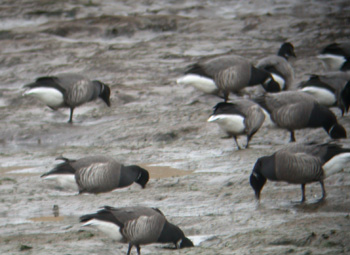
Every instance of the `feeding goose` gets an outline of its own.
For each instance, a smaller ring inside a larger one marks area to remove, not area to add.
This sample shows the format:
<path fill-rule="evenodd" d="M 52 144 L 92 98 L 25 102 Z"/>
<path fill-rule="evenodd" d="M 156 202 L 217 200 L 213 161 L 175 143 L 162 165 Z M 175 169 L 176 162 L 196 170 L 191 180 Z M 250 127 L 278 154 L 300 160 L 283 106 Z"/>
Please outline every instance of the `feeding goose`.
<path fill-rule="evenodd" d="M 76 160 L 72 160 L 65 158 L 58 158 L 65 161 L 58 165 L 50 171 L 42 175 L 46 179 L 53 179 L 65 187 L 78 186 L 79 193 L 99 193 L 108 192 L 118 188 L 122 188 L 130 185 L 136 182 L 144 189 L 149 179 L 149 174 L 147 170 L 135 165 L 125 166 L 119 163 L 110 157 L 104 156 L 89 156 Z"/>
<path fill-rule="evenodd" d="M 290 133 L 290 141 L 295 142 L 295 136 L 294 131 L 299 129 L 310 128 L 316 128 L 323 127 L 330 137 L 334 139 L 346 138 L 346 131 L 343 126 L 339 124 L 335 115 L 330 109 L 318 103 L 314 97 L 306 93 L 299 91 L 285 91 L 278 93 L 267 93 L 254 99 L 259 104 L 269 113 L 271 118 L 274 123 L 281 128 L 287 129 Z"/>
<path fill-rule="evenodd" d="M 247 139 L 246 148 L 248 148 L 250 140 L 259 129 L 262 125 L 265 119 L 265 115 L 263 111 L 259 105 L 249 100 L 245 99 L 238 99 L 231 103 L 226 103 L 222 102 L 217 104 L 214 108 L 213 113 L 207 121 L 217 123 L 220 127 L 229 137 L 233 137 L 238 148 L 241 149 L 237 141 L 237 136 L 242 135 L 246 135 Z"/>
<path fill-rule="evenodd" d="M 291 43 L 287 42 L 282 44 L 279 50 L 277 55 L 265 57 L 263 59 L 259 60 L 256 66 L 257 68 L 266 70 L 266 71 L 270 72 L 273 78 L 279 85 L 281 90 L 286 90 L 290 89 L 293 83 L 294 76 L 294 72 L 292 67 L 290 63 L 288 62 L 288 58 L 292 56 L 296 57 L 294 50 L 294 46 Z"/>
<path fill-rule="evenodd" d="M 350 57 L 350 43 L 346 42 L 342 42 L 344 43 L 333 43 L 328 45 L 324 48 L 322 50 L 318 56 L 327 71 L 333 71 L 344 70 L 349 63 L 348 64 Z"/>
<path fill-rule="evenodd" d="M 331 72 L 320 75 L 311 75 L 308 80 L 300 83 L 299 88 L 302 91 L 314 96 L 319 103 L 328 107 L 336 106 L 342 111 L 342 115 L 349 110 L 350 102 L 350 72 L 344 72 L 339 71 L 335 72 Z"/>
<path fill-rule="evenodd" d="M 256 198 L 259 200 L 261 191 L 265 184 L 267 179 L 271 181 L 282 181 L 293 184 L 301 184 L 302 196 L 301 202 L 306 201 L 305 192 L 305 185 L 314 182 L 319 182 L 322 189 L 322 196 L 320 200 L 322 200 L 326 197 L 326 193 L 324 185 L 324 179 L 328 176 L 340 172 L 344 167 L 346 163 L 350 162 L 350 149 L 344 148 L 336 144 L 329 143 L 321 144 L 311 144 L 297 144 L 291 145 L 278 151 L 272 155 L 259 158 L 255 164 L 250 179 L 250 184 L 254 190 Z"/>
<path fill-rule="evenodd" d="M 194 247 L 194 246 L 191 240 L 187 238 L 179 227 L 167 221 L 167 220 L 161 211 L 157 208 L 141 207 L 136 207 L 114 208 L 106 205 L 104 208 L 93 214 L 84 215 L 80 217 L 80 222 L 84 222 L 84 226 L 90 226 L 96 228 L 118 242 L 129 243 L 127 254 L 129 255 L 133 246 L 135 246 L 137 250 L 137 254 L 140 255 L 141 251 L 140 245 L 144 245 L 154 243 L 173 243 L 178 248 Z"/>
<path fill-rule="evenodd" d="M 97 80 L 90 80 L 83 75 L 72 73 L 67 73 L 65 74 L 59 74 L 55 76 L 40 77 L 36 79 L 36 81 L 23 87 L 27 89 L 24 93 L 24 95 L 29 95 L 36 98 L 51 108 L 55 110 L 62 107 L 66 107 L 70 108 L 70 117 L 68 122 L 72 124 L 73 112 L 76 107 L 93 100 L 100 98 L 110 107 L 110 88 L 105 84 Z"/>
<path fill-rule="evenodd" d="M 223 56 L 203 59 L 192 65 L 188 69 L 185 76 L 178 79 L 176 83 L 180 84 L 191 85 L 204 92 L 210 94 L 215 94 L 220 96 L 224 96 L 226 102 L 228 99 L 229 92 L 236 92 L 248 86 L 253 86 L 262 84 L 266 91 L 272 92 L 279 91 L 279 86 L 273 79 L 270 73 L 264 70 L 259 69 L 252 65 L 250 61 L 243 57 L 235 55 L 229 55 Z"/>

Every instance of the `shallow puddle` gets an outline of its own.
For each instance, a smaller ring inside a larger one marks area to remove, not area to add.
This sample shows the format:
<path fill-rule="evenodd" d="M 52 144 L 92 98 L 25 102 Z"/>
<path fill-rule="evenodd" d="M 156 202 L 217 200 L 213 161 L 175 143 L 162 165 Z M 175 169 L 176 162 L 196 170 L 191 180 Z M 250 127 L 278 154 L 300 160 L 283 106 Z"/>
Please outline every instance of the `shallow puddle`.
<path fill-rule="evenodd" d="M 41 173 L 42 169 L 38 168 L 40 167 L 26 166 L 8 166 L 6 167 L 0 167 L 0 173 L 4 174 L 4 173 L 13 175 L 26 176 L 37 175 Z"/>
<path fill-rule="evenodd" d="M 48 222 L 61 221 L 65 218 L 62 216 L 56 216 L 58 217 L 52 216 L 43 216 L 39 217 L 35 217 L 29 218 L 27 219 L 35 222 Z"/>
<path fill-rule="evenodd" d="M 172 177 L 176 177 L 188 175 L 192 173 L 192 171 L 181 170 L 179 169 L 173 168 L 169 166 L 158 166 L 146 164 L 140 164 L 140 166 L 148 170 L 150 174 L 150 178 L 155 179 L 165 178 Z"/>

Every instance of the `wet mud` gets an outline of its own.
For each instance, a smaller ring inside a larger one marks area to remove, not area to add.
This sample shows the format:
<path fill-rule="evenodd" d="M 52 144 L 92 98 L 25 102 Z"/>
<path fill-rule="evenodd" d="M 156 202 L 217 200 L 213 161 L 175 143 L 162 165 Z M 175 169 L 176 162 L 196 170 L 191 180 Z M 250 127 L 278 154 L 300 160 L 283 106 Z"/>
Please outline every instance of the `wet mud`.
<path fill-rule="evenodd" d="M 301 198 L 301 186 L 268 182 L 262 192 L 260 205 L 255 201 L 254 193 L 249 184 L 249 176 L 257 158 L 271 153 L 287 144 L 289 140 L 289 133 L 265 124 L 251 141 L 249 149 L 237 151 L 233 139 L 220 139 L 224 135 L 217 125 L 207 122 L 213 106 L 221 100 L 213 96 L 205 95 L 193 88 L 175 84 L 186 67 L 201 57 L 232 53 L 248 57 L 254 62 L 267 55 L 275 54 L 283 41 L 294 43 L 297 58 L 291 60 L 295 73 L 295 86 L 311 73 L 320 73 L 325 71 L 316 56 L 322 47 L 332 42 L 349 40 L 350 2 L 341 0 L 331 1 L 160 1 L 90 1 L 86 0 L 68 1 L 4 1 L 0 2 L 0 129 L 0 254 L 126 254 L 127 245 L 115 243 L 100 233 L 80 226 L 79 215 L 96 211 L 102 205 L 121 206 L 139 205 L 157 207 L 163 211 L 170 221 L 180 226 L 188 237 L 196 240 L 196 247 L 191 249 L 173 250 L 170 245 L 155 244 L 141 247 L 143 254 L 350 254 L 350 177 L 348 169 L 326 179 L 327 200 L 323 203 L 314 204 L 321 194 L 320 184 L 316 183 L 306 186 L 307 204 L 293 203 Z M 41 174 L 51 169 L 57 162 L 55 158 L 62 155 L 71 159 L 96 154 L 107 154 L 126 164 L 138 164 L 150 170 L 151 178 L 145 190 L 135 184 L 127 188 L 100 195 L 79 195 L 73 190 L 62 190 L 53 183 L 40 179 Z M 74 124 L 68 124 L 69 108 L 53 111 L 34 99 L 22 96 L 22 86 L 40 76 L 57 74 L 64 72 L 79 72 L 110 85 L 112 90 L 110 109 L 101 101 L 92 102 L 75 109 Z M 330 141 L 328 135 L 321 129 L 296 131 L 296 141 Z M 339 109 L 332 109 L 350 134 L 350 115 L 341 117 Z M 349 140 L 339 141 L 350 148 Z M 243 136 L 238 142 L 246 142 Z"/>

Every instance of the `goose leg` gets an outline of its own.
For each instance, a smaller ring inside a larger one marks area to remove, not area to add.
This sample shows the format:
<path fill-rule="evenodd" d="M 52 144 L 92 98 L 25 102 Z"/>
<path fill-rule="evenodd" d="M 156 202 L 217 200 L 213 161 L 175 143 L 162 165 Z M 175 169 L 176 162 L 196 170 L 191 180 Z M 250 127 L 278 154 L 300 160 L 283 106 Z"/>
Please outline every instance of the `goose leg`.
<path fill-rule="evenodd" d="M 128 252 L 127 250 L 127 255 L 130 255 L 131 250 L 133 245 L 130 243 L 129 242 Z"/>
<path fill-rule="evenodd" d="M 296 141 L 294 131 L 290 131 L 290 142 L 295 142 Z"/>
<path fill-rule="evenodd" d="M 239 145 L 237 140 L 237 136 L 233 136 L 233 137 L 238 148 L 239 151 L 241 148 Z"/>
<path fill-rule="evenodd" d="M 229 97 L 229 93 L 228 92 L 224 92 L 224 102 L 226 103 L 227 102 Z"/>
<path fill-rule="evenodd" d="M 305 184 L 301 184 L 302 196 L 301 204 L 302 202 L 303 204 L 306 200 L 305 195 Z"/>
<path fill-rule="evenodd" d="M 139 245 L 136 245 L 137 253 L 139 255 L 141 255 L 140 249 L 141 251 L 141 249 Z"/>
<path fill-rule="evenodd" d="M 75 107 L 71 107 L 70 110 L 70 117 L 68 123 L 72 123 L 73 114 L 74 108 Z"/>
<path fill-rule="evenodd" d="M 320 182 L 322 190 L 322 196 L 319 201 L 323 201 L 326 197 L 327 194 L 326 193 L 323 180 L 321 181 Z"/>
<path fill-rule="evenodd" d="M 248 148 L 249 147 L 249 143 L 251 138 L 248 134 L 247 136 L 247 142 L 245 148 Z"/>

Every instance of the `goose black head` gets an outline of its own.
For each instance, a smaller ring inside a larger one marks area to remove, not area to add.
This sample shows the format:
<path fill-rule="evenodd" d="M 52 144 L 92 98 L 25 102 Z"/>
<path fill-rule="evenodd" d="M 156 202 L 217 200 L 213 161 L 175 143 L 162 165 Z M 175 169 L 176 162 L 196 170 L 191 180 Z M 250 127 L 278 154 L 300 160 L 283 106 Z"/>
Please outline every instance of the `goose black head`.
<path fill-rule="evenodd" d="M 183 237 L 180 242 L 180 243 L 179 247 L 181 248 L 194 247 L 194 245 L 192 241 L 186 237 Z"/>
<path fill-rule="evenodd" d="M 329 133 L 330 137 L 334 139 L 336 139 L 347 138 L 347 134 L 345 128 L 341 125 L 337 123 L 335 124 L 330 128 Z"/>
<path fill-rule="evenodd" d="M 111 91 L 109 86 L 99 81 L 95 80 L 92 82 L 99 84 L 101 87 L 99 96 L 107 105 L 108 106 L 110 107 L 111 103 L 110 102 L 110 97 Z"/>
<path fill-rule="evenodd" d="M 255 193 L 256 199 L 259 200 L 261 191 L 266 182 L 266 179 L 260 172 L 262 166 L 262 162 L 261 158 L 259 159 L 258 159 L 253 169 L 252 173 L 250 177 L 250 184 L 253 189 Z"/>
<path fill-rule="evenodd" d="M 296 55 L 294 51 L 294 47 L 291 43 L 287 42 L 281 45 L 281 47 L 278 52 L 278 56 L 284 57 L 284 58 L 288 60 L 288 58 L 292 56 L 295 57 L 296 57 Z"/>
<path fill-rule="evenodd" d="M 342 115 L 344 115 L 344 112 L 348 112 L 350 105 L 350 81 L 348 81 L 344 88 L 341 92 L 341 99 L 339 103 L 341 107 L 343 107 L 342 111 Z"/>
<path fill-rule="evenodd" d="M 133 167 L 138 169 L 139 170 L 139 174 L 137 180 L 135 182 L 139 184 L 142 188 L 146 188 L 145 187 L 149 180 L 149 172 L 146 170 L 138 166 L 133 166 Z"/>
<path fill-rule="evenodd" d="M 265 80 L 266 81 L 262 84 L 264 88 L 267 92 L 271 92 L 273 93 L 278 92 L 282 91 L 281 90 L 279 83 L 274 80 L 271 75 Z"/>

